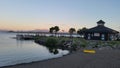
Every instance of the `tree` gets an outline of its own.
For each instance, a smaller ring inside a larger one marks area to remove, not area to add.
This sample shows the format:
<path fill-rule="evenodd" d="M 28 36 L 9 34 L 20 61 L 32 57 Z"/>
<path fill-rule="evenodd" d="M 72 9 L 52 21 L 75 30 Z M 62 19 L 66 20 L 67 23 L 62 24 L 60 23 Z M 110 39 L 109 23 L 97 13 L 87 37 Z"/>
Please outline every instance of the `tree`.
<path fill-rule="evenodd" d="M 55 32 L 55 37 L 56 35 L 59 30 L 60 30 L 58 26 L 55 26 L 54 28 Z"/>
<path fill-rule="evenodd" d="M 83 28 L 78 30 L 77 33 L 82 36 L 84 36 L 85 32 L 87 29 L 88 28 L 84 27 Z"/>
<path fill-rule="evenodd" d="M 56 27 L 51 27 L 49 30 L 49 32 L 53 34 L 54 32 L 56 37 L 56 35 L 59 30 L 60 30 L 58 26 L 54 26 Z"/>
<path fill-rule="evenodd" d="M 52 35 L 54 31 L 54 27 L 51 27 L 49 30 L 49 31 Z"/>
<path fill-rule="evenodd" d="M 72 37 L 72 34 L 76 31 L 75 28 L 71 28 L 69 29 L 70 37 Z"/>

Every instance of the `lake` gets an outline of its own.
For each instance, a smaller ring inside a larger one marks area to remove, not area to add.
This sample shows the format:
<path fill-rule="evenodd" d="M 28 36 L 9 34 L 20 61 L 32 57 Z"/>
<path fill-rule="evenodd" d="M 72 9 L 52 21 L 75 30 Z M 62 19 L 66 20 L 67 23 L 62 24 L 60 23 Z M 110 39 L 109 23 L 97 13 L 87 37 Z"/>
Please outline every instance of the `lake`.
<path fill-rule="evenodd" d="M 48 48 L 47 48 L 44 46 L 34 43 L 34 41 L 30 40 L 32 41 L 28 40 L 30 41 L 22 40 L 18 40 L 11 38 L 16 36 L 16 34 L 14 33 L 0 33 L 0 67 L 4 66 L 15 65 L 15 64 L 28 63 L 36 61 L 40 61 L 49 59 L 54 58 L 63 57 L 61 56 L 66 55 L 70 52 L 66 50 L 62 50 L 58 49 L 59 53 L 58 54 L 54 54 L 49 52 Z"/>

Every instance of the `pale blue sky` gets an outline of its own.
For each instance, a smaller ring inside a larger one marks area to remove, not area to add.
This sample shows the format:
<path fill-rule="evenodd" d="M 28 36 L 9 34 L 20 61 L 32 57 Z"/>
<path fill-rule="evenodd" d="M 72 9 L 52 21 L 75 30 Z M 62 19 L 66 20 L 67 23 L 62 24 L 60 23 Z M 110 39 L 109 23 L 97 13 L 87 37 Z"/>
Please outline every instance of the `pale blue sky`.
<path fill-rule="evenodd" d="M 41 29 L 48 29 L 53 26 L 57 25 L 60 26 L 61 30 L 66 30 L 66 31 L 71 27 L 78 29 L 84 27 L 90 28 L 96 26 L 96 22 L 100 20 L 101 19 L 105 21 L 107 26 L 114 29 L 119 30 L 120 30 L 120 0 L 0 0 L 0 29 L 5 29 L 20 30 L 24 30 Z"/>

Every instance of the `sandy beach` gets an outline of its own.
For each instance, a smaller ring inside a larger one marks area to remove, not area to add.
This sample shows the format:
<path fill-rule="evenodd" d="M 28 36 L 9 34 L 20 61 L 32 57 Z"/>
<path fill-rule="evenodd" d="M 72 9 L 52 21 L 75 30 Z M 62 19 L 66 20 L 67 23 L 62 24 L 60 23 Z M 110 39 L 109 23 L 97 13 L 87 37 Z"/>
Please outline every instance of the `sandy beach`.
<path fill-rule="evenodd" d="M 120 68 L 120 50 L 96 50 L 96 53 L 95 54 L 83 53 L 82 50 L 80 50 L 78 51 L 73 53 L 60 58 L 53 59 L 42 61 L 29 63 L 25 64 L 21 64 L 12 66 L 2 67 L 3 68 Z"/>

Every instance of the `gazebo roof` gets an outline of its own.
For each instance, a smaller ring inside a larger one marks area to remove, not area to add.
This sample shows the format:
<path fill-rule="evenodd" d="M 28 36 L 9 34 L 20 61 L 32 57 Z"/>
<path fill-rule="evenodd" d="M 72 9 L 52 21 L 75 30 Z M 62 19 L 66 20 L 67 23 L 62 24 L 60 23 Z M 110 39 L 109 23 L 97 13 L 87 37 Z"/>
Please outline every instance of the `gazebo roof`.
<path fill-rule="evenodd" d="M 104 25 L 106 23 L 102 20 L 101 20 L 96 23 L 99 25 Z"/>
<path fill-rule="evenodd" d="M 102 24 L 106 23 L 101 20 L 96 23 L 98 24 L 97 26 L 86 30 L 85 32 L 89 32 L 100 33 L 119 33 L 119 32 L 110 28 L 103 26 L 105 25 L 100 25 L 98 23 L 104 23 Z"/>

